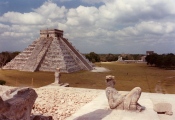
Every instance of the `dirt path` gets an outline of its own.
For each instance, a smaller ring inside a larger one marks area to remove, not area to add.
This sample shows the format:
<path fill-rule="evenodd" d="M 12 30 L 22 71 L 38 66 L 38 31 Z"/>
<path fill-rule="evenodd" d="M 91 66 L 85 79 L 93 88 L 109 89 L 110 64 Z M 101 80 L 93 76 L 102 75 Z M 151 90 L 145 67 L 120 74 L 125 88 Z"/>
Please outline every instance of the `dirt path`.
<path fill-rule="evenodd" d="M 175 76 L 169 76 L 171 77 L 167 77 L 167 78 L 163 80 L 159 80 L 156 85 L 155 88 L 155 92 L 158 93 L 165 93 L 163 94 L 168 93 L 164 87 L 163 88 L 163 84 L 166 84 L 166 81 L 169 79 L 175 78 Z"/>
<path fill-rule="evenodd" d="M 158 81 L 155 87 L 155 92 L 158 93 L 167 93 L 165 89 L 164 89 L 162 85 L 162 81 L 160 81 L 162 80 Z"/>

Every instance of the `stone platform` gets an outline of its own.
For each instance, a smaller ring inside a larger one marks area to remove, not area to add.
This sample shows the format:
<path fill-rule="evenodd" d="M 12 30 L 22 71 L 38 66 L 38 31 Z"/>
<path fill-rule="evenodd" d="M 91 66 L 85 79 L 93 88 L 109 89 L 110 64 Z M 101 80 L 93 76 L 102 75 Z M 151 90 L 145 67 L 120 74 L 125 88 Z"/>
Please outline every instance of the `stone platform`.
<path fill-rule="evenodd" d="M 173 94 L 166 94 L 148 93 L 142 93 L 140 98 L 139 101 L 140 104 L 146 107 L 146 108 L 144 111 L 140 112 L 129 111 L 121 110 L 112 110 L 109 108 L 105 93 L 105 91 L 101 93 L 100 92 L 99 96 L 89 103 L 85 105 L 75 113 L 65 120 L 175 120 L 175 95 Z M 153 110 L 153 104 L 158 102 L 167 102 L 171 104 L 172 104 L 172 109 L 173 115 L 159 114 Z M 123 93 L 125 93 L 124 90 Z"/>

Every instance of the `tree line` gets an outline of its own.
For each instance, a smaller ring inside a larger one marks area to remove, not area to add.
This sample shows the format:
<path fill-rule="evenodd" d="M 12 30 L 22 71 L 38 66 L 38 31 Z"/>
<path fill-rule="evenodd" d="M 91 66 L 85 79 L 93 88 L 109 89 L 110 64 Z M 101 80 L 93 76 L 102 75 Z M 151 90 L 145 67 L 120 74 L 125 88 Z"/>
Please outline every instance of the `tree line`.
<path fill-rule="evenodd" d="M 4 51 L 6 52 L 1 52 L 0 55 L 0 68 L 2 68 L 5 64 L 6 66 L 6 63 L 10 62 L 14 57 L 20 53 L 21 52 L 10 52 Z"/>
<path fill-rule="evenodd" d="M 89 54 L 84 54 L 86 58 L 90 61 L 94 63 L 97 62 L 106 62 L 117 61 L 119 56 L 123 58 L 123 60 L 141 60 L 141 57 L 145 55 L 139 54 L 110 54 L 112 53 L 106 54 L 98 54 L 94 52 L 90 52 Z"/>
<path fill-rule="evenodd" d="M 109 61 L 107 62 L 116 61 L 118 60 L 118 55 L 109 53 L 110 54 L 97 54 L 94 52 L 90 52 L 89 54 L 85 54 L 85 57 L 90 61 L 93 63 L 98 62 L 106 62 Z"/>
<path fill-rule="evenodd" d="M 171 69 L 175 69 L 175 55 L 172 53 L 159 55 L 154 53 L 155 54 L 147 55 L 145 59 L 146 59 L 148 65 L 155 66 L 161 68 Z"/>
<path fill-rule="evenodd" d="M 89 54 L 84 54 L 86 58 L 90 61 L 94 63 L 97 62 L 106 62 L 117 61 L 119 56 L 123 58 L 123 60 L 140 60 L 143 55 L 141 54 L 111 54 L 112 53 L 106 54 L 98 54 L 94 52 L 90 52 Z M 153 66 L 153 65 L 157 67 L 170 69 L 174 69 L 175 67 L 175 55 L 171 53 L 167 54 L 157 55 L 159 54 L 153 53 L 155 54 L 147 55 L 146 58 L 147 64 Z M 0 55 L 0 68 L 2 67 L 12 60 L 15 56 L 19 54 L 21 52 L 15 51 L 17 52 L 10 52 L 4 51 L 6 52 L 1 52 Z"/>

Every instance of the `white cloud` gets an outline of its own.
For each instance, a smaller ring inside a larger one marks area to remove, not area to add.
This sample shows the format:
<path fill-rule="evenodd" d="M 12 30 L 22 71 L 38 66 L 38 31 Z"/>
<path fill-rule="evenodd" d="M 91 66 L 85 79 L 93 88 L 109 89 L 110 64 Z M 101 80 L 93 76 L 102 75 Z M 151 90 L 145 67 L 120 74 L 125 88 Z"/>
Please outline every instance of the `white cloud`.
<path fill-rule="evenodd" d="M 57 6 L 57 4 L 50 2 L 45 2 L 43 5 L 36 9 L 34 9 L 35 12 L 41 15 L 46 19 L 52 19 L 50 20 L 58 19 L 62 18 L 63 20 L 66 16 L 67 10 L 64 6 L 60 7 Z"/>
<path fill-rule="evenodd" d="M 8 12 L 4 14 L 0 17 L 0 21 L 3 22 L 8 22 L 12 24 L 27 24 L 25 25 L 31 24 L 40 25 L 44 24 L 48 24 L 54 21 L 55 20 L 59 20 L 59 18 L 62 22 L 63 21 L 66 15 L 67 10 L 66 9 L 64 6 L 60 7 L 58 7 L 55 3 L 49 2 L 45 2 L 42 6 L 36 9 L 33 9 L 33 12 L 26 13 L 12 12 Z"/>
<path fill-rule="evenodd" d="M 0 33 L 5 32 L 3 31 L 7 31 L 11 28 L 10 27 L 9 25 L 1 24 L 0 22 Z"/>
<path fill-rule="evenodd" d="M 159 35 L 165 36 L 163 35 L 174 33 L 175 31 L 175 23 L 167 22 L 161 22 L 163 23 L 159 22 L 149 21 L 147 22 L 143 22 L 139 23 L 132 27 L 127 27 L 123 29 L 116 32 L 117 36 L 142 36 L 150 34 L 157 36 L 157 35 L 161 36 Z"/>
<path fill-rule="evenodd" d="M 5 13 L 1 18 L 0 16 L 0 21 L 3 22 L 8 22 L 14 24 L 40 24 L 40 23 L 44 22 L 44 19 L 43 21 L 42 16 L 36 13 L 32 12 L 29 13 L 25 13 L 21 14 L 23 13 L 13 12 L 7 12 L 9 13 Z"/>
<path fill-rule="evenodd" d="M 175 25 L 174 21 L 175 15 L 175 1 L 173 0 L 166 1 L 162 0 L 154 0 L 150 1 L 142 0 L 134 0 L 130 1 L 126 0 L 96 0 L 92 1 L 82 0 L 84 2 L 88 2 L 91 4 L 100 3 L 104 3 L 98 7 L 93 6 L 89 7 L 81 5 L 76 8 L 72 8 L 68 9 L 63 6 L 58 6 L 57 4 L 50 1 L 44 3 L 39 7 L 27 13 L 13 12 L 8 12 L 0 16 L 0 29 L 0 42 L 3 43 L 2 38 L 5 40 L 11 39 L 12 36 L 17 42 L 24 43 L 25 46 L 22 48 L 25 48 L 29 42 L 35 40 L 39 35 L 39 30 L 42 29 L 53 28 L 60 29 L 64 30 L 64 34 L 73 44 L 82 49 L 82 52 L 90 52 L 91 50 L 95 50 L 104 52 L 107 50 L 115 51 L 112 49 L 120 50 L 124 51 L 124 48 L 129 51 L 133 47 L 141 45 L 143 47 L 137 47 L 137 50 L 148 47 L 149 50 L 149 43 L 162 44 L 165 42 L 170 42 L 175 44 L 172 39 L 175 35 Z M 82 47 L 85 43 L 87 47 Z M 26 39 L 27 42 L 25 44 L 25 37 Z"/>
<path fill-rule="evenodd" d="M 78 8 L 74 9 L 70 9 L 67 14 L 67 20 L 66 24 L 71 25 L 77 25 L 82 26 L 82 27 L 91 25 L 95 23 L 98 19 L 99 14 L 98 13 L 98 9 L 94 7 L 89 7 L 79 6 Z"/>
<path fill-rule="evenodd" d="M 22 33 L 12 32 L 3 32 L 5 33 L 1 34 L 2 36 L 7 37 L 12 37 L 10 38 L 14 37 L 16 38 L 19 37 L 26 37 L 26 33 Z"/>

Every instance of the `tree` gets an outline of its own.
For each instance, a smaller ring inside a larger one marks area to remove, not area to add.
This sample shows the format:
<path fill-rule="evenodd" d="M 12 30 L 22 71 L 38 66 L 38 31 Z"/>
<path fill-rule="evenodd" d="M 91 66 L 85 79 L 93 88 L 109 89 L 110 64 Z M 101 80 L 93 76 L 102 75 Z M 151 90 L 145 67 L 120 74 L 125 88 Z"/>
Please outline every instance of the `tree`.
<path fill-rule="evenodd" d="M 158 55 L 156 59 L 155 64 L 156 67 L 160 67 L 160 68 L 164 66 L 163 63 L 164 65 L 164 55 Z"/>
<path fill-rule="evenodd" d="M 150 54 L 152 55 L 148 55 L 147 54 L 146 59 L 148 66 L 150 63 L 151 67 L 153 64 L 154 66 L 157 59 L 158 55 L 156 54 Z"/>
<path fill-rule="evenodd" d="M 118 60 L 118 56 L 110 53 L 106 56 L 106 61 L 110 62 L 111 61 L 117 61 Z"/>
<path fill-rule="evenodd" d="M 99 55 L 94 52 L 90 52 L 90 53 L 85 55 L 86 58 L 90 61 L 94 63 L 96 62 L 100 62 L 100 58 Z"/>
<path fill-rule="evenodd" d="M 141 57 L 145 55 L 139 54 L 134 54 L 132 55 L 134 60 L 141 60 Z"/>
<path fill-rule="evenodd" d="M 6 63 L 11 61 L 15 56 L 19 54 L 19 52 L 9 52 L 5 51 L 7 52 L 1 52 L 0 55 L 0 68 L 2 68 Z"/>
<path fill-rule="evenodd" d="M 169 54 L 164 54 L 160 55 L 156 54 L 153 54 L 146 56 L 146 60 L 148 65 L 150 64 L 151 65 L 155 65 L 157 67 L 170 69 L 174 69 L 175 67 L 175 55 L 171 53 Z"/>
<path fill-rule="evenodd" d="M 6 63 L 8 59 L 8 55 L 6 54 L 4 54 L 0 53 L 0 67 L 2 68 Z"/>
<path fill-rule="evenodd" d="M 167 68 L 171 68 L 169 67 L 173 66 L 174 62 L 173 64 L 173 58 L 174 54 L 170 53 L 169 55 L 168 53 L 164 59 L 164 64 Z"/>

